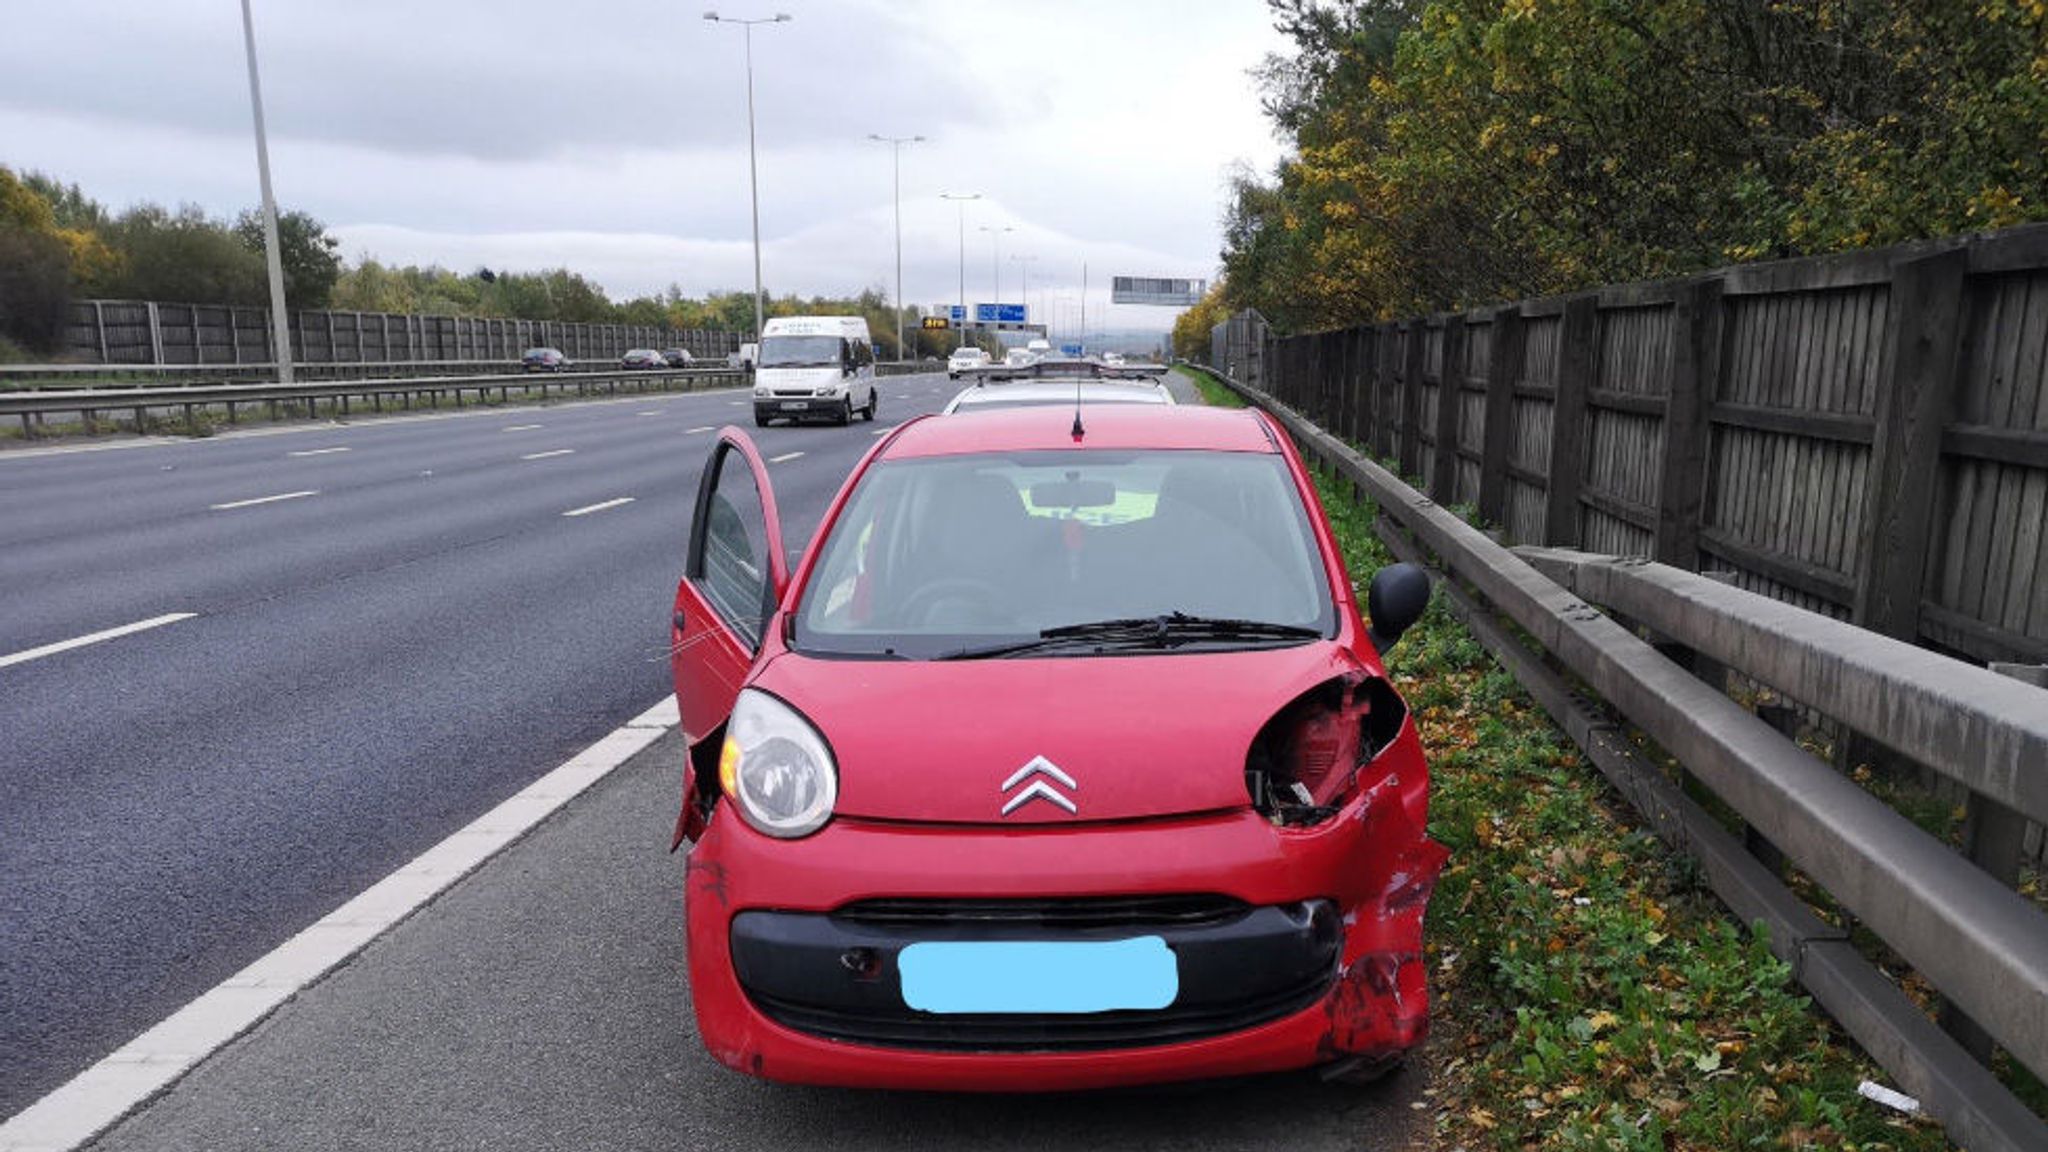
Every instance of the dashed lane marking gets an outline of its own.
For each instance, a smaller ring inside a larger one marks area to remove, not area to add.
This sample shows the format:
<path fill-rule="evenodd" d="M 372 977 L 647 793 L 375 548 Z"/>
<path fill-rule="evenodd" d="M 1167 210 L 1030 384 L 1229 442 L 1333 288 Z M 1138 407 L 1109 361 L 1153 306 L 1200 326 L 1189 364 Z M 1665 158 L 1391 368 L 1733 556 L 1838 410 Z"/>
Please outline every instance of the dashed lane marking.
<path fill-rule="evenodd" d="M 800 451 L 796 451 L 769 458 L 767 463 L 773 464 L 791 461 L 804 456 L 806 452 Z"/>
<path fill-rule="evenodd" d="M 181 612 L 166 614 L 137 622 L 21 651 L 0 657 L 0 669 L 78 648 L 179 622 L 196 617 L 196 613 Z"/>
<path fill-rule="evenodd" d="M 313 496 L 318 494 L 318 490 L 304 490 L 244 500 L 213 504 L 208 507 L 213 510 L 229 510 Z"/>
<path fill-rule="evenodd" d="M 349 452 L 351 448 L 344 446 L 290 452 L 286 455 L 292 457 L 309 457 Z"/>
<path fill-rule="evenodd" d="M 563 449 L 551 450 L 522 455 L 520 459 L 524 461 L 531 461 L 573 454 L 575 449 Z"/>
<path fill-rule="evenodd" d="M 622 497 L 562 513 L 566 517 L 578 517 L 624 505 L 635 501 L 635 497 Z"/>

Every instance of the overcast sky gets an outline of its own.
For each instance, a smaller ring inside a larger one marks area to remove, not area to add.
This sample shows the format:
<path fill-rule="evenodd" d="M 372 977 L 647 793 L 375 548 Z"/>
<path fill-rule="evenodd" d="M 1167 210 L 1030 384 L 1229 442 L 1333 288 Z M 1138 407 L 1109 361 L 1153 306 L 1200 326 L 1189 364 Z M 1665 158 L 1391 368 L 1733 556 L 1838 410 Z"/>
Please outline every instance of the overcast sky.
<path fill-rule="evenodd" d="M 1110 274 L 1208 278 L 1216 269 L 1222 182 L 1235 161 L 1267 169 L 1280 152 L 1246 71 L 1283 44 L 1257 0 L 1104 0 L 1061 2 L 772 0 L 725 15 L 793 14 L 794 21 L 753 31 L 764 283 L 774 293 L 847 294 L 872 285 L 894 294 L 890 148 L 867 134 L 928 136 L 901 151 L 904 297 L 927 307 L 959 296 L 959 212 L 940 192 L 982 192 L 966 209 L 965 287 L 969 301 L 992 299 L 994 229 L 1000 227 L 1002 296 L 1016 301 L 1027 276 L 1034 318 L 1072 326 L 1086 262 L 1092 326 L 1166 327 L 1171 310 L 1107 306 Z M 274 186 L 283 206 L 308 210 L 328 224 L 350 259 L 527 269 L 564 265 L 592 277 L 617 299 L 678 284 L 689 294 L 751 285 L 742 29 L 702 20 L 703 0 L 254 0 Z M 5 0 L 5 65 L 0 67 L 0 163 L 52 173 L 117 209 L 139 200 L 197 204 L 225 216 L 258 200 L 237 0 Z"/>

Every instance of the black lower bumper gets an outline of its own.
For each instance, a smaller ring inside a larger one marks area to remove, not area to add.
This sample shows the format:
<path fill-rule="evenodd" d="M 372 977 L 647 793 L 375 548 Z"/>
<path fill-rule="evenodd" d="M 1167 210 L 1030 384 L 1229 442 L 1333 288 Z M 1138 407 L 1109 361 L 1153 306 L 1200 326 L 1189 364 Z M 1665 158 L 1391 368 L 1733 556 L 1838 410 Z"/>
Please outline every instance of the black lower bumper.
<path fill-rule="evenodd" d="M 846 397 L 811 397 L 807 398 L 782 398 L 754 401 L 754 410 L 757 417 L 763 419 L 786 419 L 795 420 L 825 418 L 830 419 L 835 418 L 841 413 L 848 401 Z M 798 402 L 804 406 L 800 408 L 790 408 L 785 405 Z"/>
<path fill-rule="evenodd" d="M 753 1004 L 770 1019 L 801 1032 L 847 1042 L 934 1050 L 1057 1051 L 1151 1046 L 1224 1035 L 1278 1019 L 1312 1004 L 1327 992 L 1340 960 L 1342 933 L 1335 905 L 1323 900 L 1260 908 L 1219 899 L 1207 907 L 1158 917 L 1127 901 L 1100 915 L 1071 913 L 1089 903 L 890 901 L 885 916 L 859 905 L 832 914 L 752 911 L 735 916 L 731 931 L 732 956 L 739 982 Z M 1175 1000 L 1165 1008 L 1073 1014 L 1030 1013 L 938 1014 L 911 1009 L 904 1001 L 896 958 L 906 946 L 925 941 L 1114 941 L 1158 935 L 1175 956 L 1179 982 Z"/>

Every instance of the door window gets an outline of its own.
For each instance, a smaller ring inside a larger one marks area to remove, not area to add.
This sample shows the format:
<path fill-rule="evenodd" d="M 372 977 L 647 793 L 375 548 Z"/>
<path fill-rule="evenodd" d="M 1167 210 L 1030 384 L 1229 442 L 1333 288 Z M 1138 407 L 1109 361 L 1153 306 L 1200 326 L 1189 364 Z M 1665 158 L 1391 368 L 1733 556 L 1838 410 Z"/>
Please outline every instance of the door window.
<path fill-rule="evenodd" d="M 702 513 L 700 554 L 691 577 L 715 611 L 752 648 L 759 648 L 762 625 L 768 610 L 770 578 L 766 540 L 766 517 L 752 471 L 740 451 L 722 450 L 713 486 Z"/>

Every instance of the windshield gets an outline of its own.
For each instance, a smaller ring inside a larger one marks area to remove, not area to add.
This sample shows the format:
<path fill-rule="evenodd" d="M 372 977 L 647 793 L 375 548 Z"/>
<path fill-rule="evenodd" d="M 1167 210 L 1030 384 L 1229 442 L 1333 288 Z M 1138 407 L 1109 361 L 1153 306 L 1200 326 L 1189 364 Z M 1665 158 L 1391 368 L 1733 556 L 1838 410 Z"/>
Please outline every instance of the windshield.
<path fill-rule="evenodd" d="M 1038 636 L 1048 628 L 1171 614 L 1288 626 L 1328 636 L 1335 618 L 1326 578 L 1301 499 L 1282 459 L 1275 455 L 1196 451 L 1112 452 L 1088 451 L 966 456 L 878 463 L 868 472 L 831 529 L 797 612 L 795 648 L 816 653 L 931 658 Z M 1175 652 L 1276 643 L 1269 637 L 1188 644 Z"/>
<path fill-rule="evenodd" d="M 768 336 L 761 342 L 758 366 L 764 368 L 836 367 L 841 365 L 841 338 L 829 335 L 811 335 L 807 336 Z"/>

